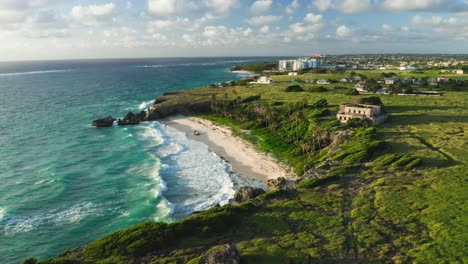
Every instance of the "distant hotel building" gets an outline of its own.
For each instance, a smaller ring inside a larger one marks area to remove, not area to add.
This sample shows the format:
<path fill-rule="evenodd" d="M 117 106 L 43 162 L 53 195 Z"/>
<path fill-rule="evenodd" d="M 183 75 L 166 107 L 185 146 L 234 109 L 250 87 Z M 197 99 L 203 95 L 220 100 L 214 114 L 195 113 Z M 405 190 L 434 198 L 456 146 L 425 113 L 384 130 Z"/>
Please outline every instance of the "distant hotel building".
<path fill-rule="evenodd" d="M 321 65 L 321 61 L 316 59 L 304 58 L 298 58 L 300 59 L 290 60 L 280 60 L 279 63 L 279 71 L 298 71 L 304 69 L 313 68 L 317 68 Z"/>

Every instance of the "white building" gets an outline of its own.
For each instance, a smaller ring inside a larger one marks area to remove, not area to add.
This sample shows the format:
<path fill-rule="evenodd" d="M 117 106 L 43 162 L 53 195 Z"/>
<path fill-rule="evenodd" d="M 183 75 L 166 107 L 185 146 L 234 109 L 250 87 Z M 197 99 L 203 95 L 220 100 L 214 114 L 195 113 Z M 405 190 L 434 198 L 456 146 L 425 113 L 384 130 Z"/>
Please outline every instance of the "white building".
<path fill-rule="evenodd" d="M 385 84 L 388 85 L 393 85 L 397 83 L 398 82 L 398 78 L 393 78 L 394 77 L 390 78 L 386 78 L 385 80 Z"/>
<path fill-rule="evenodd" d="M 321 62 L 320 60 L 307 58 L 297 58 L 299 59 L 291 60 L 280 60 L 278 64 L 279 66 L 278 70 L 281 71 L 290 71 L 290 70 L 294 71 L 298 71 L 304 69 L 313 68 L 317 68 L 320 66 Z"/>
<path fill-rule="evenodd" d="M 317 81 L 317 84 L 326 85 L 326 84 L 330 84 L 331 83 L 327 80 L 325 79 L 321 79 Z"/>
<path fill-rule="evenodd" d="M 253 82 L 250 83 L 263 84 L 269 84 L 274 82 L 273 79 L 270 78 L 266 76 L 261 76 L 257 81 Z"/>

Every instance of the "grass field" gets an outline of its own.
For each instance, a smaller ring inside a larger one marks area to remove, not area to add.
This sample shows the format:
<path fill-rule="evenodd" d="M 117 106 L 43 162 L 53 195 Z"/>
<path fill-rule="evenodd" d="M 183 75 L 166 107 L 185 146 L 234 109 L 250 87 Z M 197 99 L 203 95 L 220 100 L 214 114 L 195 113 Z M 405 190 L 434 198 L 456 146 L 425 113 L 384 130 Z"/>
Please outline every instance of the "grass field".
<path fill-rule="evenodd" d="M 107 263 L 127 263 L 132 261 L 154 263 L 202 263 L 204 257 L 212 247 L 229 242 L 234 243 L 241 255 L 241 263 L 468 263 L 468 210 L 467 197 L 468 148 L 466 132 L 468 128 L 468 92 L 446 92 L 441 96 L 414 95 L 410 96 L 388 95 L 381 97 L 390 118 L 376 129 L 376 140 L 383 140 L 389 148 L 388 153 L 364 164 L 358 169 L 340 173 L 326 181 L 310 181 L 291 191 L 275 191 L 264 194 L 258 199 L 240 206 L 229 206 L 211 209 L 174 224 L 166 225 L 146 223 L 121 231 L 44 263 L 67 263 L 73 260 Z M 272 76 L 278 82 L 268 85 L 252 84 L 213 88 L 209 87 L 188 90 L 177 96 L 177 102 L 189 102 L 212 99 L 229 100 L 257 95 L 261 96 L 260 101 L 270 103 L 294 103 L 306 101 L 311 104 L 321 99 L 327 99 L 330 116 L 323 118 L 332 120 L 340 104 L 350 102 L 358 96 L 345 95 L 346 89 L 336 89 L 340 84 L 326 86 L 327 92 L 310 92 L 315 84 L 301 84 L 305 92 L 284 92 L 293 76 Z M 205 117 L 233 128 L 242 136 L 262 148 L 262 131 L 242 132 L 243 124 L 225 117 L 210 115 Z M 420 167 L 407 167 L 408 163 L 417 160 Z M 333 78 L 325 75 L 317 78 Z M 337 148 L 347 149 L 345 145 Z"/>

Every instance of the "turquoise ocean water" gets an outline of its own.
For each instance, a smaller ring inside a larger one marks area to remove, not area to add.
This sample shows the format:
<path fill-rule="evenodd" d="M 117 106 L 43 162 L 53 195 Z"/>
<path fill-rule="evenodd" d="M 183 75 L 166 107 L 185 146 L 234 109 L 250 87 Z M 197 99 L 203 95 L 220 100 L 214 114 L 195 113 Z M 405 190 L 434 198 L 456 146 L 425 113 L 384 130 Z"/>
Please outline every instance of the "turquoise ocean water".
<path fill-rule="evenodd" d="M 249 61 L 265 61 L 273 58 L 173 58 L 167 59 L 93 60 L 73 61 L 0 63 L 0 263 L 17 263 L 30 256 L 45 258 L 53 256 L 66 249 L 82 245 L 117 230 L 147 220 L 153 220 L 170 222 L 186 216 L 195 210 L 202 210 L 218 203 L 225 203 L 233 194 L 233 183 L 230 173 L 230 166 L 209 150 L 205 144 L 188 140 L 185 134 L 156 122 L 149 122 L 130 127 L 118 127 L 98 129 L 91 127 L 91 120 L 108 115 L 121 118 L 127 111 L 139 111 L 152 103 L 153 99 L 168 91 L 173 91 L 236 79 L 242 77 L 227 71 L 230 66 Z"/>

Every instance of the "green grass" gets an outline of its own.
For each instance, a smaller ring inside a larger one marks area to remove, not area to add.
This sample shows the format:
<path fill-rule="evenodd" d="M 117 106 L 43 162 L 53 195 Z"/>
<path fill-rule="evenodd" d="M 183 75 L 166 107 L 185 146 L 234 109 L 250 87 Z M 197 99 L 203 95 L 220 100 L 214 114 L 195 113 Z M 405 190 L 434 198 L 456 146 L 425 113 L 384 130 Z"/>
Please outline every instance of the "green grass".
<path fill-rule="evenodd" d="M 65 263 L 70 260 L 109 263 L 129 262 L 164 263 L 197 263 L 214 247 L 230 242 L 236 245 L 243 263 L 393 263 L 466 263 L 468 234 L 467 173 L 468 149 L 466 133 L 468 129 L 468 92 L 447 92 L 442 96 L 380 96 L 390 116 L 387 122 L 378 127 L 357 129 L 352 137 L 331 148 L 325 148 L 310 155 L 298 154 L 294 145 L 285 141 L 289 123 L 285 121 L 282 134 L 270 135 L 265 127 L 258 127 L 258 123 L 250 120 L 242 122 L 221 115 L 205 115 L 201 117 L 232 128 L 235 134 L 248 140 L 264 151 L 270 151 L 292 165 L 305 165 L 330 159 L 340 160 L 343 164 L 329 169 L 327 178 L 303 181 L 295 191 L 278 190 L 266 193 L 249 203 L 212 209 L 172 224 L 145 223 L 117 232 L 87 245 L 82 249 L 75 249 L 53 260 L 47 260 L 42 263 Z M 290 103 L 306 102 L 310 105 L 324 98 L 328 104 L 324 109 L 330 112 L 330 117 L 311 109 L 303 110 L 306 117 L 314 120 L 309 128 L 294 128 L 308 136 L 321 126 L 331 129 L 347 129 L 332 121 L 340 103 L 350 102 L 359 96 L 346 95 L 346 89 L 335 88 L 344 84 L 331 84 L 326 86 L 328 91 L 320 93 L 308 92 L 315 85 L 305 83 L 300 85 L 306 92 L 292 93 L 284 91 L 291 84 L 287 76 L 274 76 L 277 82 L 271 85 L 254 84 L 221 88 L 192 89 L 184 92 L 176 100 L 176 104 L 186 101 L 209 100 L 213 94 L 218 100 L 261 95 L 260 99 L 253 100 L 248 104 L 263 104 L 286 109 Z M 336 78 L 341 76 L 309 74 L 307 78 Z M 365 75 L 380 75 L 379 71 L 364 71 Z"/>

